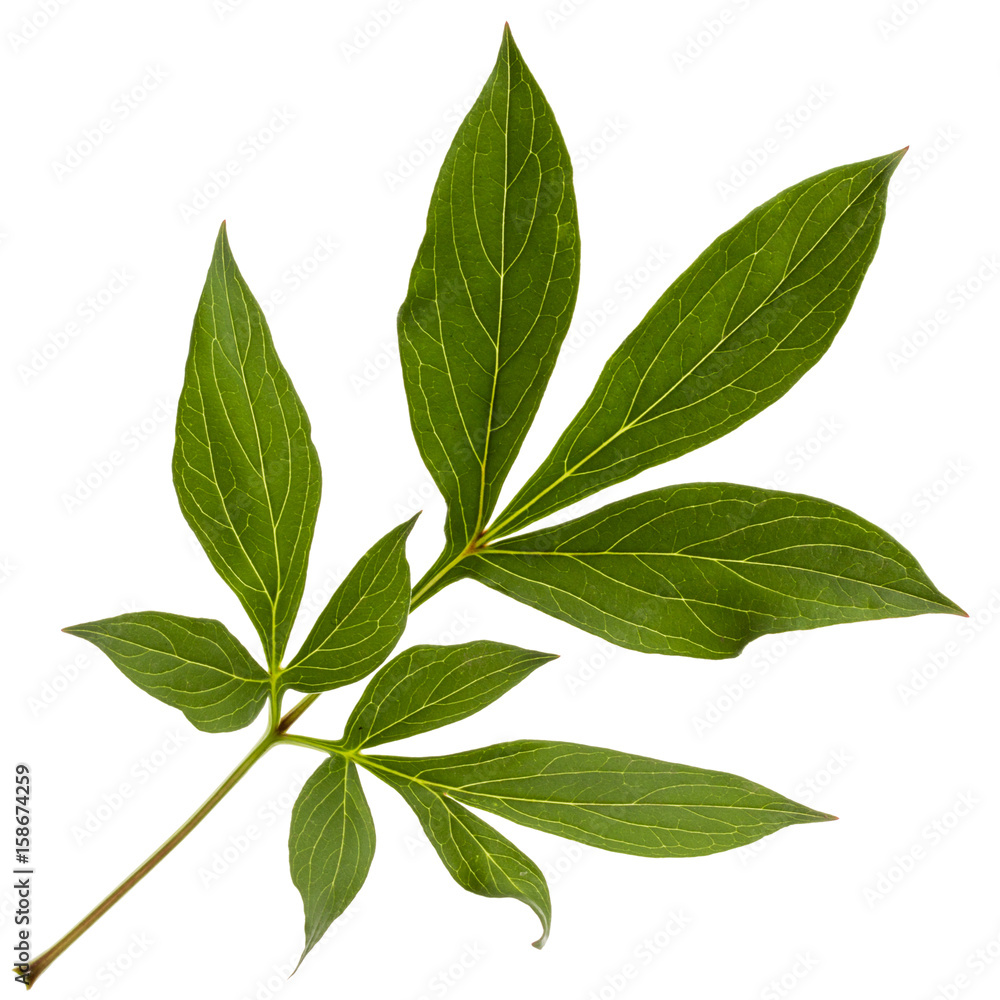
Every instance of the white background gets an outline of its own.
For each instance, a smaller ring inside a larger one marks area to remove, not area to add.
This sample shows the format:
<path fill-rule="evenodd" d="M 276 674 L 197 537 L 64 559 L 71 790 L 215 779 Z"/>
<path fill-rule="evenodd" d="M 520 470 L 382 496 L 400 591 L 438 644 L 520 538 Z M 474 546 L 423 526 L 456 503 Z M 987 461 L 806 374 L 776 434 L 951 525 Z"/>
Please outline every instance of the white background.
<path fill-rule="evenodd" d="M 64 998 L 471 997 L 900 998 L 995 997 L 1000 986 L 997 675 L 1000 567 L 996 522 L 997 7 L 982 1 L 565 2 L 410 0 L 368 0 L 181 0 L 157 6 L 118 0 L 29 4 L 10 0 L 0 22 L 6 139 L 0 212 L 6 444 L 2 559 L 7 726 L 3 773 L 23 759 L 34 769 L 34 942 L 47 947 L 155 847 L 233 766 L 262 728 L 210 737 L 129 684 L 101 654 L 59 628 L 134 607 L 220 618 L 254 650 L 259 647 L 236 599 L 215 575 L 182 519 L 170 483 L 172 424 L 193 313 L 222 218 L 243 272 L 260 298 L 283 294 L 269 315 L 277 347 L 311 415 L 326 482 L 297 642 L 346 568 L 387 528 L 423 507 L 409 550 L 416 575 L 437 555 L 443 512 L 409 434 L 394 329 L 437 168 L 459 118 L 493 65 L 505 19 L 555 110 L 575 162 L 584 256 L 576 323 L 500 506 L 541 459 L 615 347 L 669 283 L 715 236 L 773 193 L 822 169 L 911 145 L 899 172 L 879 252 L 844 329 L 824 360 L 771 409 L 722 440 L 582 504 L 580 510 L 656 485 L 707 478 L 781 486 L 838 501 L 895 532 L 971 619 L 930 616 L 762 638 L 734 662 L 655 657 L 616 649 L 469 582 L 455 585 L 413 615 L 406 642 L 492 637 L 563 654 L 481 715 L 411 742 L 413 752 L 445 752 L 517 737 L 565 738 L 740 773 L 841 817 L 840 822 L 786 830 L 753 849 L 679 862 L 608 855 L 495 821 L 549 873 L 555 919 L 547 948 L 530 949 L 538 923 L 524 905 L 466 894 L 451 881 L 396 794 L 364 777 L 379 831 L 373 871 L 355 903 L 291 981 L 285 977 L 301 946 L 301 903 L 288 878 L 285 839 L 293 792 L 319 760 L 308 750 L 275 750 L 154 874 L 54 964 L 37 995 Z M 299 731 L 335 737 L 357 689 L 332 692 L 303 719 Z M 0 889 L 2 941 L 13 944 L 10 891 Z M 212 175 L 235 160 L 239 169 L 213 198 Z M 104 118 L 112 126 L 87 156 L 86 135 Z M 69 502 L 88 474 L 97 485 L 81 503 Z M 338 245 L 328 260 L 310 259 L 322 239 Z M 291 122 L 263 133 L 278 112 Z"/>

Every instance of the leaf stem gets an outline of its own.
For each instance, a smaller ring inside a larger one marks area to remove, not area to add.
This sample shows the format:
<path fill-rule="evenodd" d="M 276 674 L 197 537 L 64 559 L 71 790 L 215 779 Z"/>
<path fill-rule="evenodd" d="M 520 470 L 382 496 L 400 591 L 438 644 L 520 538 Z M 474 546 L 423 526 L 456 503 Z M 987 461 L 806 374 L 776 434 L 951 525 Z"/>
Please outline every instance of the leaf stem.
<path fill-rule="evenodd" d="M 305 736 L 301 736 L 294 734 L 285 733 L 280 738 L 281 742 L 305 747 L 329 754 L 336 753 L 343 755 L 347 753 L 343 747 L 336 742 Z"/>
<path fill-rule="evenodd" d="M 276 732 L 270 729 L 205 801 L 163 844 L 74 927 L 46 951 L 28 963 L 27 985 L 30 989 L 47 967 L 148 874 L 187 837 L 263 755 L 279 741 Z"/>
<path fill-rule="evenodd" d="M 435 586 L 444 576 L 467 556 L 475 553 L 484 547 L 483 540 L 481 534 L 473 538 L 458 555 L 446 563 L 441 569 L 436 572 L 429 571 L 425 578 L 418 583 L 411 593 L 410 608 L 411 612 L 422 603 L 430 597 Z"/>

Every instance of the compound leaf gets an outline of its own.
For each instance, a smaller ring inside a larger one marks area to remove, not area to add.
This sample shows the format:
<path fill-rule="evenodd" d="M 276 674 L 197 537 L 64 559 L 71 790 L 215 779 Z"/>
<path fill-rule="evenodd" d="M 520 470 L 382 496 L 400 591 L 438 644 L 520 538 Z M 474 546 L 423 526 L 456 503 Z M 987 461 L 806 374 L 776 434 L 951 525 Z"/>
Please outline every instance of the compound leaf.
<path fill-rule="evenodd" d="M 765 634 L 834 624 L 939 612 L 965 614 L 933 586 L 913 556 L 887 533 L 842 507 L 815 498 L 725 483 L 695 483 L 668 487 L 627 498 L 568 522 L 491 544 L 463 561 L 460 572 L 609 641 L 639 651 L 713 658 L 735 657 L 751 639 Z"/>
<path fill-rule="evenodd" d="M 215 568 L 239 598 L 260 636 L 269 667 L 279 663 L 299 605 L 320 497 L 320 465 L 311 439 L 309 419 L 277 354 L 263 313 L 235 264 L 223 223 L 195 318 L 177 417 L 173 477 L 182 512 Z"/>
<path fill-rule="evenodd" d="M 159 700 L 181 710 L 195 727 L 206 732 L 228 732 L 243 728 L 254 720 L 267 700 L 270 684 L 268 675 L 238 640 L 218 621 L 160 612 L 135 612 L 69 627 L 62 631 L 87 639 L 108 655 L 114 664 L 135 684 Z"/>
<path fill-rule="evenodd" d="M 592 393 L 545 460 L 496 521 L 488 535 L 507 534 L 595 492 L 721 437 L 781 397 L 825 352 L 848 315 L 877 246 L 885 212 L 888 182 L 904 151 L 829 170 L 790 187 L 757 208 L 717 239 L 666 291 L 608 361 Z"/>

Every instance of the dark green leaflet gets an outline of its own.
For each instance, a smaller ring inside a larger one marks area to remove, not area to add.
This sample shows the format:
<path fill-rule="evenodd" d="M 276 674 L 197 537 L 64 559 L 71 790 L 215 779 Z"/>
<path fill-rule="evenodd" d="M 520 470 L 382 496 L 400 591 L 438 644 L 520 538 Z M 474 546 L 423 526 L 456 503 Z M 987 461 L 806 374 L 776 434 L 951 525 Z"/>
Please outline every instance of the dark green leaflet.
<path fill-rule="evenodd" d="M 87 639 L 103 651 L 130 680 L 157 699 L 181 710 L 193 725 L 204 732 L 226 732 L 241 729 L 254 720 L 266 702 L 270 688 L 269 676 L 236 638 L 219 621 L 158 612 L 136 612 L 65 628 L 66 632 Z"/>
<path fill-rule="evenodd" d="M 383 667 L 373 678 L 355 707 L 345 727 L 343 745 L 353 750 L 405 738 L 443 726 L 473 714 L 494 701 L 539 666 L 555 658 L 551 655 L 491 641 L 482 640 L 451 646 L 417 646 L 404 651 Z"/>
<path fill-rule="evenodd" d="M 533 943 L 538 949 L 545 945 L 551 925 L 551 900 L 544 876 L 535 864 L 505 837 L 480 818 L 438 790 L 383 771 L 377 774 L 398 790 L 416 814 L 428 838 L 450 874 L 460 886 L 479 895 L 494 898 L 515 898 L 525 903 L 535 911 L 542 923 L 542 936 Z"/>
<path fill-rule="evenodd" d="M 410 574 L 405 555 L 405 542 L 415 522 L 415 517 L 393 529 L 375 544 L 352 569 L 333 595 L 288 668 L 279 673 L 279 685 L 305 692 L 329 690 L 358 680 L 379 666 L 398 641 L 405 627 L 410 599 Z"/>
<path fill-rule="evenodd" d="M 717 239 L 668 289 L 608 361 L 592 393 L 543 463 L 499 517 L 489 535 L 507 534 L 595 492 L 721 437 L 778 399 L 824 354 L 847 317 L 876 249 L 884 217 L 888 182 L 905 150 L 826 171 L 789 188 L 757 208 Z"/>
<path fill-rule="evenodd" d="M 534 828 L 608 850 L 650 857 L 686 857 L 709 854 L 745 845 L 789 825 L 835 818 L 794 802 L 762 786 L 731 774 L 709 771 L 615 751 L 569 743 L 522 740 L 433 758 L 365 757 L 360 761 L 375 771 L 410 779 L 462 802 Z"/>
<path fill-rule="evenodd" d="M 413 431 L 423 460 L 448 503 L 445 561 L 464 548 L 489 519 L 504 480 L 537 409 L 570 322 L 578 286 L 579 240 L 570 158 L 552 112 L 506 29 L 497 62 L 476 103 L 464 119 L 446 156 L 432 196 L 427 223 L 398 319 L 400 354 Z"/>
<path fill-rule="evenodd" d="M 883 531 L 844 508 L 815 498 L 724 483 L 696 483 L 663 488 L 618 501 L 564 524 L 501 541 L 464 560 L 458 570 L 532 606 L 618 644 L 641 651 L 715 658 L 736 656 L 750 640 L 764 634 L 840 623 L 939 612 L 964 613 L 934 587 L 911 554 Z"/>
<path fill-rule="evenodd" d="M 268 665 L 275 668 L 280 661 L 300 602 L 320 495 L 320 464 L 311 440 L 309 419 L 276 353 L 264 315 L 235 264 L 223 224 L 194 322 L 183 387 L 178 407 L 173 467 L 174 483 L 183 514 L 218 572 L 236 593 L 261 637 Z"/>
<path fill-rule="evenodd" d="M 305 916 L 305 943 L 300 962 L 321 938 L 331 924 L 349 905 L 366 879 L 375 850 L 375 827 L 354 764 L 342 756 L 333 756 L 324 760 L 305 784 L 293 807 L 289 838 L 289 861 L 292 880 L 302 897 Z"/>

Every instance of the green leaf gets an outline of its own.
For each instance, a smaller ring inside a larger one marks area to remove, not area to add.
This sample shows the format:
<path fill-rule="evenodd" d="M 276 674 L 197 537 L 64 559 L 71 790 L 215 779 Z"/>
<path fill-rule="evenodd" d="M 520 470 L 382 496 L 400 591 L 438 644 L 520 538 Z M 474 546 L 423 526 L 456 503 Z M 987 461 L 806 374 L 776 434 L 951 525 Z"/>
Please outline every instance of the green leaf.
<path fill-rule="evenodd" d="M 514 898 L 527 904 L 538 916 L 542 924 L 542 935 L 532 944 L 540 950 L 548 938 L 551 922 L 551 905 L 548 887 L 543 874 L 535 864 L 505 837 L 477 816 L 438 790 L 383 771 L 378 771 L 378 775 L 398 790 L 416 814 L 430 842 L 455 881 L 466 890 L 489 898 Z"/>
<path fill-rule="evenodd" d="M 289 854 L 291 878 L 302 897 L 305 915 L 305 943 L 299 964 L 354 898 L 366 879 L 375 850 L 375 830 L 370 810 L 359 780 L 356 766 L 339 754 L 326 759 L 310 777 L 302 789 L 293 807 L 289 834 Z"/>
<path fill-rule="evenodd" d="M 219 621 L 158 612 L 136 612 L 64 628 L 65 632 L 87 639 L 104 652 L 129 680 L 159 700 L 182 711 L 195 728 L 207 732 L 227 732 L 244 728 L 255 719 L 266 702 L 270 688 L 269 676 L 238 640 Z"/>
<path fill-rule="evenodd" d="M 398 319 L 400 355 L 413 430 L 421 456 L 448 504 L 445 560 L 462 549 L 487 523 L 505 478 L 535 414 L 569 325 L 578 287 L 579 241 L 570 156 L 548 104 L 506 28 L 495 68 L 460 127 L 447 154 L 432 195 L 427 224 Z"/>
<path fill-rule="evenodd" d="M 360 761 L 374 770 L 410 780 L 523 825 L 615 852 L 652 857 L 686 857 L 710 854 L 742 846 L 789 825 L 834 819 L 736 775 L 674 764 L 621 752 L 563 742 L 513 741 L 455 754 L 432 758 L 364 757 Z"/>
<path fill-rule="evenodd" d="M 417 516 L 386 533 L 355 565 L 333 595 L 288 668 L 279 673 L 279 685 L 304 692 L 324 691 L 351 683 L 367 675 L 381 664 L 398 641 L 405 627 L 410 601 L 410 571 L 405 555 L 405 543 Z"/>
<path fill-rule="evenodd" d="M 724 483 L 696 483 L 663 488 L 618 501 L 567 523 L 497 542 L 464 561 L 459 569 L 498 590 L 614 643 L 640 651 L 714 658 L 735 657 L 751 639 L 765 634 L 841 623 L 940 612 L 965 614 L 933 586 L 912 555 L 885 532 L 842 507 L 810 497 Z"/>
<path fill-rule="evenodd" d="M 174 481 L 182 512 L 218 572 L 238 596 L 260 636 L 269 666 L 278 666 L 301 598 L 320 494 L 320 464 L 311 440 L 309 419 L 275 351 L 264 315 L 236 266 L 223 223 L 194 322 L 183 387 L 178 408 L 173 469 Z"/>
<path fill-rule="evenodd" d="M 721 437 L 781 397 L 825 353 L 847 316 L 876 249 L 882 225 L 889 180 L 904 151 L 826 171 L 789 188 L 757 208 L 719 238 L 674 282 L 609 359 L 592 393 L 543 463 L 495 522 L 488 535 L 507 534 L 595 492 Z"/>
<path fill-rule="evenodd" d="M 408 648 L 383 667 L 372 679 L 348 719 L 342 743 L 347 748 L 353 750 L 401 739 L 438 728 L 474 714 L 504 694 L 540 665 L 553 660 L 555 656 L 497 642 L 483 640 L 448 646 L 427 645 Z"/>

